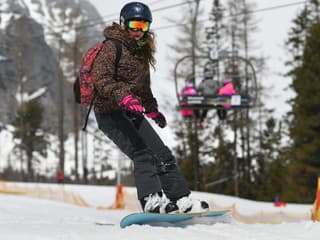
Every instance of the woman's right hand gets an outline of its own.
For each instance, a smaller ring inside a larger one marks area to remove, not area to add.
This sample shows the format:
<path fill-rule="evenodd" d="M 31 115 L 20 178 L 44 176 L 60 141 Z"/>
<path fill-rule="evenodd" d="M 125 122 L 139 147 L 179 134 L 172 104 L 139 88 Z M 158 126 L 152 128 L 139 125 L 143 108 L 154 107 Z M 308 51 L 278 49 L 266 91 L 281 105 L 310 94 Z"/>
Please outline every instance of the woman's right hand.
<path fill-rule="evenodd" d="M 144 110 L 138 99 L 135 98 L 131 95 L 127 95 L 126 97 L 122 99 L 119 105 L 124 107 L 126 109 L 124 110 L 139 112 L 139 113 L 143 113 Z"/>
<path fill-rule="evenodd" d="M 146 115 L 147 117 L 153 119 L 159 127 L 164 128 L 167 124 L 165 116 L 160 112 L 156 111 L 158 112 L 154 112 L 148 113 Z"/>

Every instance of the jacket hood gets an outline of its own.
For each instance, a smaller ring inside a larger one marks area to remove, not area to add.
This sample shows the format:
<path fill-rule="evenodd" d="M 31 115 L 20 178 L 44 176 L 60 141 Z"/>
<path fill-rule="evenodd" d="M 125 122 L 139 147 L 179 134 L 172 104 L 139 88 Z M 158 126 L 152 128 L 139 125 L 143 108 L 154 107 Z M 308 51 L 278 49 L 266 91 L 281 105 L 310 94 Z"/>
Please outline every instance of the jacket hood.
<path fill-rule="evenodd" d="M 137 45 L 134 39 L 129 38 L 125 31 L 122 30 L 119 24 L 115 23 L 112 24 L 112 25 L 105 28 L 103 34 L 105 38 L 111 38 L 119 40 L 120 42 L 128 47 L 132 48 L 136 48 L 137 46 Z"/>

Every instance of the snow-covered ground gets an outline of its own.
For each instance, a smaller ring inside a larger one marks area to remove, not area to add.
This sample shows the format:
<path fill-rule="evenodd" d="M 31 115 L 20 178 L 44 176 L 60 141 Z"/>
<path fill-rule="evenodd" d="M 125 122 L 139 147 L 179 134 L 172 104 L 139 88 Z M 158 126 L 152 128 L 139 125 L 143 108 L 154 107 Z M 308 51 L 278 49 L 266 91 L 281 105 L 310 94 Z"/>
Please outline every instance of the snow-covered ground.
<path fill-rule="evenodd" d="M 320 235 L 320 223 L 307 220 L 296 222 L 276 224 L 244 224 L 233 219 L 230 223 L 217 223 L 211 226 L 207 225 L 194 225 L 183 228 L 169 227 L 132 226 L 121 230 L 119 224 L 121 218 L 132 212 L 128 210 L 98 210 L 94 207 L 90 208 L 76 206 L 71 204 L 16 195 L 0 194 L 0 240 L 101 240 L 148 240 L 152 239 L 175 240 L 181 239 L 188 240 L 226 240 L 311 240 L 318 239 Z M 252 201 L 220 195 L 203 193 L 193 193 L 195 197 L 199 197 L 209 199 L 213 197 L 216 203 L 224 206 L 232 204 L 236 204 L 240 212 L 253 213 L 263 210 L 270 212 L 280 210 L 274 207 L 272 203 L 264 203 Z M 67 186 L 65 188 L 78 193 L 85 197 L 90 204 L 97 205 L 111 205 L 114 199 L 114 187 Z M 288 204 L 286 208 L 280 211 L 285 211 L 299 213 L 309 211 L 311 205 L 300 205 Z M 104 222 L 110 224 L 102 226 L 95 224 L 97 222 Z"/>

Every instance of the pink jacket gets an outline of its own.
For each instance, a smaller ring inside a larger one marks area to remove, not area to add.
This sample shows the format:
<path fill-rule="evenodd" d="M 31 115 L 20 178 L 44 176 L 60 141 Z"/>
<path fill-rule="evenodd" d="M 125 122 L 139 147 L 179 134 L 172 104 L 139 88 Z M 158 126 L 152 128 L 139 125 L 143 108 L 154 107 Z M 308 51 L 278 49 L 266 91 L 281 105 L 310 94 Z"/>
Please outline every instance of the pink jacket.
<path fill-rule="evenodd" d="M 220 96 L 224 96 L 222 95 L 226 96 L 235 95 L 236 93 L 236 91 L 235 90 L 232 82 L 228 82 L 230 83 L 227 83 L 220 89 L 218 95 Z"/>
<path fill-rule="evenodd" d="M 233 83 L 229 80 L 230 81 L 225 80 L 224 82 L 224 86 L 220 89 L 218 95 L 221 96 L 228 96 L 235 95 L 236 93 L 236 92 L 234 88 Z M 224 104 L 223 107 L 226 108 L 231 108 L 231 104 Z"/>
<path fill-rule="evenodd" d="M 181 95 L 186 95 L 184 96 L 192 95 L 196 95 L 197 93 L 196 89 L 190 84 L 190 85 L 188 84 L 184 89 Z"/>
<path fill-rule="evenodd" d="M 196 95 L 197 93 L 196 89 L 190 84 L 188 84 L 184 89 L 181 94 L 180 92 L 179 95 L 185 96 L 192 95 Z M 181 109 L 180 112 L 181 116 L 184 117 L 193 116 L 193 110 L 189 109 Z M 188 104 L 185 102 L 181 102 L 181 106 Z"/>

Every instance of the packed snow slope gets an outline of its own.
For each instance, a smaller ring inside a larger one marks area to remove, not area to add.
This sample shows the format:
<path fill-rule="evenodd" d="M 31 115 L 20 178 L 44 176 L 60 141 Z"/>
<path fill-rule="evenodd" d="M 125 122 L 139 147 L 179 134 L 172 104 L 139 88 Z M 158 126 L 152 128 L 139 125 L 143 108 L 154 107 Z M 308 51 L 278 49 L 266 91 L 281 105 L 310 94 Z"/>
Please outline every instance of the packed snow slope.
<path fill-rule="evenodd" d="M 119 225 L 121 218 L 133 211 L 131 210 L 99 210 L 95 207 L 82 207 L 71 204 L 49 200 L 38 199 L 21 195 L 5 194 L 0 194 L 0 239 L 3 240 L 76 240 L 105 240 L 109 239 L 116 240 L 148 240 L 152 239 L 175 240 L 179 239 L 192 240 L 213 240 L 256 240 L 311 240 L 318 239 L 320 235 L 320 223 L 307 220 L 296 222 L 276 224 L 244 224 L 233 219 L 230 223 L 217 223 L 213 225 L 194 225 L 183 228 L 169 227 L 133 226 L 121 229 Z M 237 205 L 240 211 L 248 214 L 255 213 L 259 210 L 272 211 L 280 211 L 274 207 L 272 203 L 264 203 L 252 201 L 220 195 L 203 193 L 193 193 L 195 197 L 200 197 L 206 199 L 210 199 L 213 197 L 218 204 L 225 205 L 233 203 Z M 113 187 L 79 186 L 64 186 L 85 196 L 86 201 L 92 205 L 109 205 L 113 203 L 115 191 Z M 300 205 L 288 204 L 284 211 L 296 212 L 296 213 L 308 211 L 311 205 Z M 96 222 L 102 222 L 107 225 L 97 225 Z"/>

